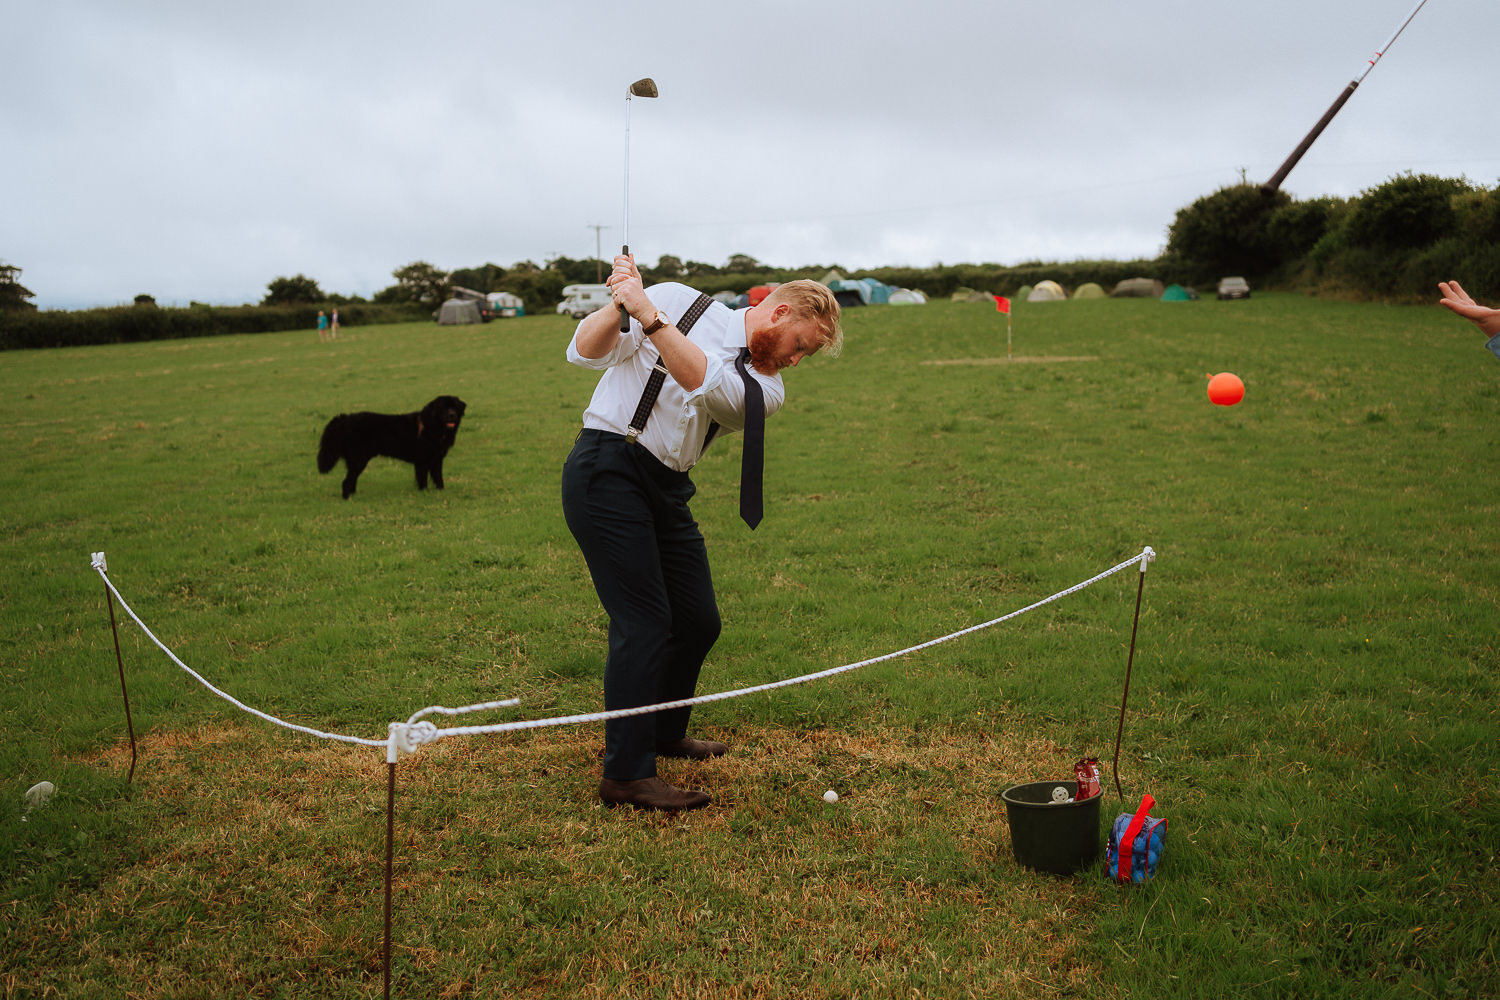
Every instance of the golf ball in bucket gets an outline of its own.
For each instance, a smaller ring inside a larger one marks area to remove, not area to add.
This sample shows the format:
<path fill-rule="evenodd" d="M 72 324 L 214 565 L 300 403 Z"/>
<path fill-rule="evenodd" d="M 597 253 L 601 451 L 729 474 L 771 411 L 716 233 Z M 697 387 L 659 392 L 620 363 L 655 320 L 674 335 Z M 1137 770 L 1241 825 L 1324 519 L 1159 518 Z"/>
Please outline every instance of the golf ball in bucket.
<path fill-rule="evenodd" d="M 1238 376 L 1228 371 L 1209 376 L 1207 391 L 1209 399 L 1217 405 L 1230 406 L 1237 404 L 1243 399 L 1245 392 L 1244 384 Z"/>

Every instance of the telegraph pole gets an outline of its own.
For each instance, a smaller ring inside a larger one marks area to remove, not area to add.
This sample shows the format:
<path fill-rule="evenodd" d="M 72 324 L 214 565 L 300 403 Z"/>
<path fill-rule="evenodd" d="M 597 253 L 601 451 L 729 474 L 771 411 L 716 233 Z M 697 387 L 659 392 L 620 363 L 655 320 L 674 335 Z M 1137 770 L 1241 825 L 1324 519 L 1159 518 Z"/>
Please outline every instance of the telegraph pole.
<path fill-rule="evenodd" d="M 596 279 L 597 283 L 602 283 L 602 255 L 600 239 L 600 233 L 602 229 L 611 227 L 599 224 L 591 224 L 585 227 L 595 229 L 596 237 Z"/>

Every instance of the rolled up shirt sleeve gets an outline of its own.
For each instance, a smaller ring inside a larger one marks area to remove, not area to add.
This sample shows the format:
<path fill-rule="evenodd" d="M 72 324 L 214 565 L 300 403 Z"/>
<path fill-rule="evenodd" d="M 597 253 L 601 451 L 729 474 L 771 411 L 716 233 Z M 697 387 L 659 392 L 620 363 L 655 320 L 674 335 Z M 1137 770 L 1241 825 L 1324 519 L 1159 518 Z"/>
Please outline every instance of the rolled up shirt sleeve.
<path fill-rule="evenodd" d="M 589 358 L 580 354 L 577 349 L 578 328 L 567 346 L 567 359 L 570 363 L 590 370 L 603 371 L 613 367 L 637 352 L 644 338 L 639 324 L 632 320 L 630 331 L 622 334 L 614 348 L 604 356 L 597 358 Z"/>

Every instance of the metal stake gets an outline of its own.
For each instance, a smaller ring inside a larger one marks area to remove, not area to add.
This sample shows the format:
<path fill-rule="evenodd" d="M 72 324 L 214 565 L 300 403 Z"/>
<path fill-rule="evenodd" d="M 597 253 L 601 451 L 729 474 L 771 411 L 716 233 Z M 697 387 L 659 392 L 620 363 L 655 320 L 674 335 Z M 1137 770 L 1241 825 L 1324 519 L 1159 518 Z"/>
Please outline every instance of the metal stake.
<path fill-rule="evenodd" d="M 106 595 L 122 691 L 122 695 L 131 747 L 131 764 L 127 783 L 133 783 L 133 776 L 137 759 L 137 748 L 130 708 L 116 621 L 111 590 L 105 582 Z"/>
<path fill-rule="evenodd" d="M 1150 558 L 1143 558 L 1141 563 L 1131 640 L 1129 649 L 1125 682 L 1120 709 L 1119 721 L 1113 759 L 1114 781 L 1118 796 L 1123 800 L 1118 765 L 1132 667 L 1146 570 Z"/>
<path fill-rule="evenodd" d="M 392 934 L 392 888 L 394 809 L 396 778 L 396 762 L 388 757 L 388 780 L 386 848 L 384 887 L 385 894 L 384 909 L 383 980 L 385 1000 L 390 999 Z M 388 756 L 394 756 L 393 748 Z"/>

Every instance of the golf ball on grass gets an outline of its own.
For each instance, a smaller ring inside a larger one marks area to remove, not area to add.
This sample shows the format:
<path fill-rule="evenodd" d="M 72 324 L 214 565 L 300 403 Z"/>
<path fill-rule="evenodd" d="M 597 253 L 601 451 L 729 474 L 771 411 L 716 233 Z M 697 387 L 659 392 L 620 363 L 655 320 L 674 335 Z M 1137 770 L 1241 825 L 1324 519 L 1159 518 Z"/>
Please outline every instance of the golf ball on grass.
<path fill-rule="evenodd" d="M 823 800 L 827 803 L 832 804 L 837 802 L 839 797 L 836 791 L 832 789 L 828 789 L 823 795 Z"/>
<path fill-rule="evenodd" d="M 34 809 L 45 805 L 49 800 L 56 790 L 54 784 L 49 781 L 42 781 L 29 788 L 25 794 L 25 807 L 22 817 L 23 822 L 28 821 L 27 814 Z"/>
<path fill-rule="evenodd" d="M 1243 382 L 1237 375 L 1229 372 L 1223 372 L 1209 376 L 1207 389 L 1208 397 L 1214 404 L 1224 406 L 1231 406 L 1240 402 L 1244 398 L 1245 390 Z"/>

